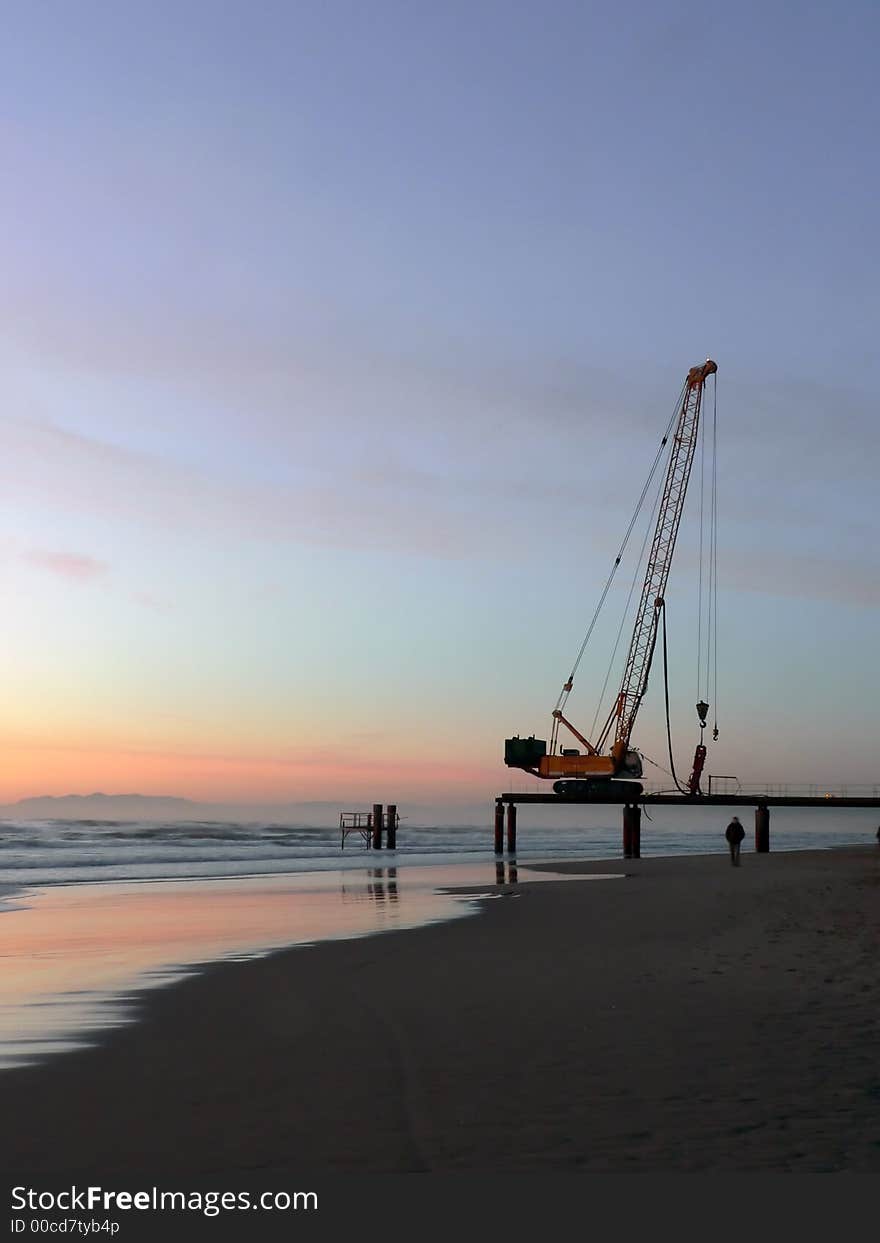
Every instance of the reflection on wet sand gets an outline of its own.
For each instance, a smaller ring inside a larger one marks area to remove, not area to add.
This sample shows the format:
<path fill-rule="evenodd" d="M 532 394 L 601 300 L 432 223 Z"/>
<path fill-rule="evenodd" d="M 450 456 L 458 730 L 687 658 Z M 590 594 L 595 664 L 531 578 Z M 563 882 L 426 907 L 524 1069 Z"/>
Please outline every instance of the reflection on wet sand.
<path fill-rule="evenodd" d="M 401 903 L 396 867 L 278 876 L 172 882 L 129 882 L 52 887 L 27 893 L 18 906 L 0 912 L 0 953 L 4 966 L 0 984 L 0 1069 L 21 1065 L 82 1044 L 85 1035 L 134 1020 L 133 992 L 170 983 L 203 964 L 224 959 L 248 958 L 292 945 L 368 935 L 468 915 L 477 910 L 473 899 L 441 892 L 415 869 L 408 869 L 406 901 Z"/>
<path fill-rule="evenodd" d="M 398 901 L 397 867 L 379 868 L 370 869 L 368 873 L 370 880 L 368 884 L 368 891 L 375 900 L 382 902 L 387 900 L 394 902 Z"/>
<path fill-rule="evenodd" d="M 496 884 L 514 884 L 518 883 L 518 872 L 516 858 L 511 858 L 506 863 L 502 860 L 497 860 L 495 865 L 496 875 Z"/>
<path fill-rule="evenodd" d="M 360 880 L 355 885 L 348 881 L 342 883 L 340 891 L 343 902 L 398 902 L 399 896 L 396 867 L 380 868 L 368 868 L 365 873 L 366 881 Z"/>
<path fill-rule="evenodd" d="M 205 880 L 95 883 L 49 887 L 24 893 L 0 913 L 0 1069 L 43 1059 L 48 1053 L 80 1045 L 98 1030 L 134 1020 L 137 991 L 170 983 L 206 963 L 261 955 L 280 948 L 407 928 L 475 914 L 481 894 L 472 887 L 489 887 L 491 862 L 477 865 L 374 867 L 283 875 Z M 517 883 L 516 862 L 499 863 L 494 874 L 499 885 Z M 529 872 L 528 880 L 584 879 Z M 456 886 L 471 886 L 471 893 L 456 893 Z"/>

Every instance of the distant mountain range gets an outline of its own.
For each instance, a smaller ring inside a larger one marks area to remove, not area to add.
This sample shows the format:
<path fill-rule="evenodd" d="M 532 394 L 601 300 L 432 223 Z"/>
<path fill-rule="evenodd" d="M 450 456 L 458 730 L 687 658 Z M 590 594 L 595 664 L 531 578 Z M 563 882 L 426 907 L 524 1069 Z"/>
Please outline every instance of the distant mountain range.
<path fill-rule="evenodd" d="M 42 796 L 25 798 L 11 804 L 0 805 L 0 819 L 13 820 L 222 821 L 303 824 L 319 827 L 337 825 L 340 810 L 369 810 L 366 802 L 330 800 L 279 804 L 220 804 L 202 803 L 176 796 L 147 796 L 139 794 L 108 794 L 97 792 L 87 795 Z M 489 823 L 491 799 L 484 803 L 452 806 L 400 805 L 401 817 L 417 824 L 471 825 Z"/>
<path fill-rule="evenodd" d="M 41 796 L 22 799 L 12 804 L 0 805 L 0 816 L 19 819 L 113 819 L 134 818 L 165 819 L 182 817 L 195 818 L 198 805 L 185 798 L 128 794 L 111 795 L 97 792 L 87 795 Z"/>

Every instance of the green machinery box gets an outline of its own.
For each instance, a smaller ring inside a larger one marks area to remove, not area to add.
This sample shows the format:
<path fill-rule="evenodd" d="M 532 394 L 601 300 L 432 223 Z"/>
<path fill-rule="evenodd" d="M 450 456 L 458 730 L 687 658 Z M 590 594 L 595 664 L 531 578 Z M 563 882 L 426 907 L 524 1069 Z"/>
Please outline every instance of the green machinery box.
<path fill-rule="evenodd" d="M 532 768 L 536 766 L 540 758 L 546 754 L 547 748 L 546 741 L 537 739 L 533 736 L 522 738 L 516 737 L 505 740 L 505 765 L 513 767 Z"/>

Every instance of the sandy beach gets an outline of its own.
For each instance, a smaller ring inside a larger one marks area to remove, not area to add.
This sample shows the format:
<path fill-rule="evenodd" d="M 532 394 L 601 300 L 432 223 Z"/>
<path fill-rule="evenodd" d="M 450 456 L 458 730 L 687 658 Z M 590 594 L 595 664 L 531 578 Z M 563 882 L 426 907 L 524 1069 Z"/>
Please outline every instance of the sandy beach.
<path fill-rule="evenodd" d="M 140 1022 L 108 1033 L 101 1045 L 0 1074 L 0 1107 L 13 1124 L 0 1133 L 0 1169 L 50 1177 L 161 1175 L 225 1179 L 348 1172 L 877 1172 L 880 1168 L 880 1083 L 876 971 L 880 849 L 746 855 L 739 870 L 723 855 L 553 866 L 559 871 L 627 874 L 603 883 L 505 884 L 477 917 L 422 928 L 278 952 L 256 961 L 226 963 L 143 997 Z"/>

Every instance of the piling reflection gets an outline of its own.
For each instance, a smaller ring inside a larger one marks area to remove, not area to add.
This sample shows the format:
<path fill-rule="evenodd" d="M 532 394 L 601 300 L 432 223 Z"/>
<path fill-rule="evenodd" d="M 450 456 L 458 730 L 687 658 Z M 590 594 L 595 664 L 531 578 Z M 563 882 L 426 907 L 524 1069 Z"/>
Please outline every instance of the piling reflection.
<path fill-rule="evenodd" d="M 396 867 L 368 869 L 368 883 L 367 887 L 369 895 L 376 901 L 383 902 L 387 900 L 391 902 L 398 901 L 397 871 Z"/>
<path fill-rule="evenodd" d="M 358 878 L 357 883 L 352 883 L 350 879 L 341 885 L 340 891 L 343 902 L 354 902 L 397 903 L 399 899 L 397 868 L 393 866 L 385 868 L 370 868 Z"/>
<path fill-rule="evenodd" d="M 495 865 L 495 878 L 496 884 L 514 884 L 518 883 L 518 876 L 517 863 L 515 858 L 511 858 L 506 863 L 502 860 L 496 860 Z"/>

